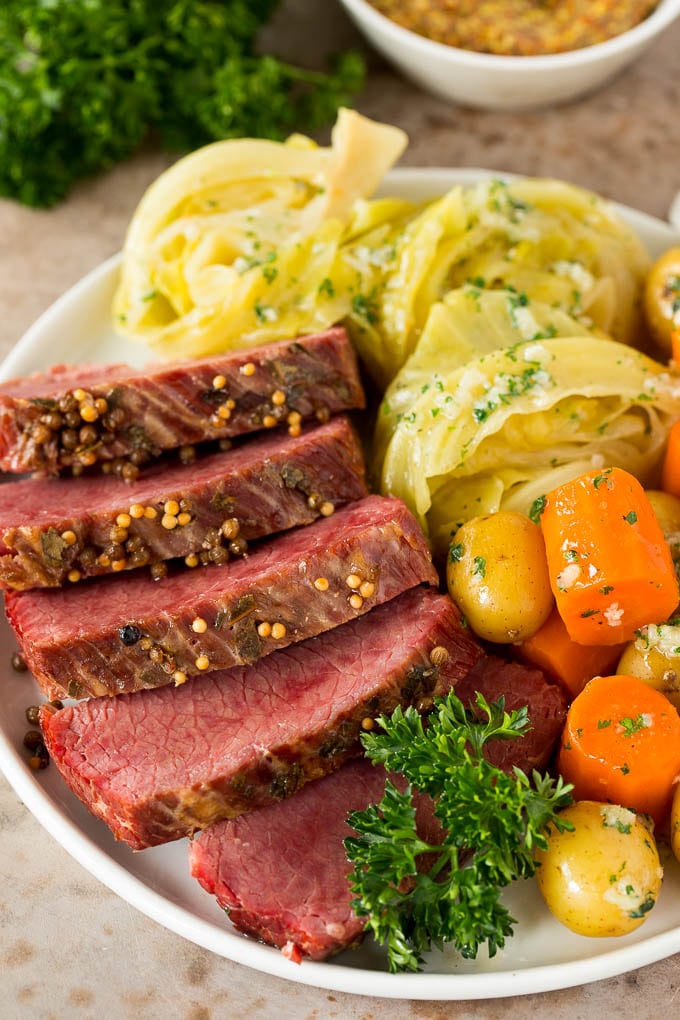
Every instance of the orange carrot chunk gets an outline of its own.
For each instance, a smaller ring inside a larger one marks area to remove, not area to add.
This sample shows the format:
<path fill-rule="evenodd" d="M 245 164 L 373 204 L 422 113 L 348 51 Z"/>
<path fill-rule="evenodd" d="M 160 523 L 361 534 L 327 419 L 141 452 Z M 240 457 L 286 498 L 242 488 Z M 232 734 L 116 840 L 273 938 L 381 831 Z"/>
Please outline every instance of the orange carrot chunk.
<path fill-rule="evenodd" d="M 665 824 L 669 816 L 675 780 L 680 772 L 680 715 L 664 695 L 636 677 L 624 675 L 593 678 L 569 708 L 558 759 L 558 769 L 566 781 L 574 784 L 574 798 L 610 802 L 650 815 L 658 826 Z"/>
<path fill-rule="evenodd" d="M 676 371 L 680 371 L 680 327 L 671 330 L 671 367 L 675 368 Z"/>
<path fill-rule="evenodd" d="M 515 646 L 516 653 L 524 661 L 541 669 L 560 685 L 570 701 L 576 697 L 593 677 L 608 673 L 616 666 L 626 645 L 584 645 L 573 642 L 556 607 L 544 624 L 531 636 Z"/>
<path fill-rule="evenodd" d="M 610 645 L 630 641 L 641 626 L 665 620 L 676 609 L 680 596 L 670 550 L 649 500 L 637 479 L 626 471 L 613 467 L 583 475 L 555 489 L 547 495 L 541 521 L 549 567 L 550 581 L 558 610 L 573 641 L 588 645 Z"/>
<path fill-rule="evenodd" d="M 676 421 L 670 431 L 662 465 L 661 486 L 663 490 L 680 498 L 680 421 Z"/>

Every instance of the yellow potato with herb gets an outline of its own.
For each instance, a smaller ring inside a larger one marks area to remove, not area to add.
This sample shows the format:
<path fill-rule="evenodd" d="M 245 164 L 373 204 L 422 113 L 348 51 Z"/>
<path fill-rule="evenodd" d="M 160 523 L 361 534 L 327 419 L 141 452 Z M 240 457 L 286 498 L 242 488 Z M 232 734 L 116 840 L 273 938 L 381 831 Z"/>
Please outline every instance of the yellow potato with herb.
<path fill-rule="evenodd" d="M 671 848 L 678 861 L 680 861 L 680 783 L 676 784 L 672 804 L 670 826 L 670 836 Z"/>
<path fill-rule="evenodd" d="M 680 247 L 673 247 L 659 257 L 650 270 L 645 286 L 644 305 L 647 321 L 655 341 L 663 351 L 670 353 L 672 344 L 671 339 L 673 331 L 680 328 Z"/>
<path fill-rule="evenodd" d="M 636 813 L 620 806 L 584 800 L 567 807 L 560 815 L 560 820 L 572 822 L 573 831 L 550 831 L 548 849 L 537 853 L 538 867 L 536 874 L 540 890 L 550 910 L 561 923 L 578 934 L 594 937 L 623 936 L 639 927 L 655 904 L 660 890 L 663 873 L 653 835 Z"/>
<path fill-rule="evenodd" d="M 496 513 L 473 518 L 458 529 L 449 551 L 447 566 L 447 581 L 449 592 L 478 636 L 491 642 L 504 643 L 521 641 L 535 633 L 551 613 L 553 604 L 544 545 L 540 529 L 528 518 L 521 513 L 500 511 Z"/>
<path fill-rule="evenodd" d="M 680 499 L 670 493 L 660 490 L 646 490 L 646 494 L 662 529 L 666 541 L 669 545 L 674 562 L 680 559 Z"/>
<path fill-rule="evenodd" d="M 667 695 L 675 702 L 675 698 L 680 692 L 680 627 L 675 619 L 666 623 L 650 625 L 640 628 L 635 639 L 625 647 L 616 670 L 617 674 L 634 676 Z"/>

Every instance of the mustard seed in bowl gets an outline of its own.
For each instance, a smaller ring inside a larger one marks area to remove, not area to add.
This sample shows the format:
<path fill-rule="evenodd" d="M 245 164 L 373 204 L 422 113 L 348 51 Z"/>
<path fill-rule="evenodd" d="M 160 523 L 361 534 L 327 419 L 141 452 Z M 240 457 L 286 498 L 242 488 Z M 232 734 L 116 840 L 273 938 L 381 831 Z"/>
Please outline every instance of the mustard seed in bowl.
<path fill-rule="evenodd" d="M 631 29 L 644 20 L 658 5 L 656 0 L 370 0 L 373 7 L 399 25 L 436 42 L 462 49 L 507 56 L 529 56 L 558 53 L 580 49 L 605 41 Z"/>

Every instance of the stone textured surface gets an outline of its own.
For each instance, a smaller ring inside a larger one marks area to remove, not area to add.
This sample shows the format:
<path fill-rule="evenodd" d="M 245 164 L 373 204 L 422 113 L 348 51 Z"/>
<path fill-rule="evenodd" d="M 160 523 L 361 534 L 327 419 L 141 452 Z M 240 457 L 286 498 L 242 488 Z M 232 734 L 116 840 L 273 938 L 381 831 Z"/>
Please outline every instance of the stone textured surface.
<path fill-rule="evenodd" d="M 680 1004 L 680 956 L 604 982 L 543 995 L 462 1003 L 397 1002 L 331 993 L 260 975 L 209 953 L 164 930 L 117 898 L 74 862 L 38 825 L 4 780 L 0 778 L 0 1016 L 5 1020 L 29 1017 L 86 1019 L 92 1017 L 209 1020 L 235 1015 L 261 1020 L 271 1017 L 442 1020 L 447 1016 L 490 1020 L 510 1015 L 531 1018 L 638 1017 L 675 1014 Z M 599 93 L 556 110 L 518 115 L 483 113 L 457 107 L 423 95 L 373 56 L 368 84 L 359 106 L 364 113 L 401 125 L 412 138 L 404 163 L 425 166 L 474 166 L 562 177 L 664 218 L 680 181 L 680 76 L 680 22 L 632 67 Z M 146 184 L 170 162 L 170 157 L 147 151 L 109 174 L 79 186 L 68 201 L 52 212 L 37 212 L 0 202 L 0 355 L 5 354 L 39 313 L 76 280 L 120 247 L 127 221 Z M 288 0 L 268 33 L 267 44 L 301 61 L 358 40 L 345 17 L 331 0 Z"/>

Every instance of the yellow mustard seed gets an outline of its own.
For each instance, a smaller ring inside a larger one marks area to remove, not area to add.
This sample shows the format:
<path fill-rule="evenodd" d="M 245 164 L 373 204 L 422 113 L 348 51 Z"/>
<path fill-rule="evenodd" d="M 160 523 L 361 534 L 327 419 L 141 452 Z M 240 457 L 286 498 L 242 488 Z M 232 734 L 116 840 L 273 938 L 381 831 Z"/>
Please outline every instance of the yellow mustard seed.
<path fill-rule="evenodd" d="M 302 430 L 300 424 L 296 425 L 290 425 L 288 428 L 288 433 L 291 437 L 296 438 L 301 435 Z"/>
<path fill-rule="evenodd" d="M 293 411 L 288 414 L 287 419 L 286 419 L 289 425 L 298 425 L 302 422 L 302 417 L 300 413 L 296 411 Z"/>
<path fill-rule="evenodd" d="M 79 461 L 82 466 L 87 467 L 94 465 L 96 461 L 97 457 L 95 452 L 90 450 L 85 450 L 79 454 Z"/>
<path fill-rule="evenodd" d="M 105 414 L 108 410 L 108 403 L 106 399 L 102 397 L 95 398 L 94 405 L 99 414 Z"/>
<path fill-rule="evenodd" d="M 327 578 L 323 577 L 317 577 L 314 582 L 314 586 L 317 590 L 322 592 L 327 591 L 329 587 L 329 583 Z"/>
<path fill-rule="evenodd" d="M 109 567 L 111 564 L 111 558 L 107 554 L 103 553 L 96 559 L 98 564 L 104 567 Z"/>
<path fill-rule="evenodd" d="M 286 401 L 286 394 L 281 390 L 276 389 L 271 396 L 271 401 L 275 406 L 279 406 L 283 405 Z"/>
<path fill-rule="evenodd" d="M 172 530 L 177 527 L 178 521 L 177 517 L 173 515 L 165 513 L 162 518 L 161 523 L 162 527 L 167 530 Z"/>
<path fill-rule="evenodd" d="M 361 726 L 363 730 L 368 731 L 374 729 L 375 724 L 374 720 L 370 717 L 366 717 L 362 719 Z"/>
<path fill-rule="evenodd" d="M 221 420 L 226 421 L 230 419 L 231 415 L 231 410 L 226 403 L 219 406 L 217 410 L 217 415 Z"/>
<path fill-rule="evenodd" d="M 266 428 L 271 428 L 277 426 L 277 419 L 272 415 L 267 414 L 263 418 L 262 424 Z"/>
<path fill-rule="evenodd" d="M 138 504 L 132 504 L 129 509 L 129 516 L 134 519 L 139 519 L 143 517 L 145 513 L 145 509 L 142 504 L 136 503 Z"/>
<path fill-rule="evenodd" d="M 223 389 L 226 385 L 226 377 L 220 373 L 213 378 L 212 383 L 213 388 L 218 390 Z"/>
<path fill-rule="evenodd" d="M 234 410 L 236 407 L 236 402 L 233 398 L 229 398 L 226 402 L 226 407 L 230 410 Z"/>
<path fill-rule="evenodd" d="M 329 501 L 325 501 L 320 504 L 319 511 L 322 516 L 327 517 L 331 516 L 334 512 L 335 508 L 333 503 Z"/>
<path fill-rule="evenodd" d="M 435 646 L 430 653 L 430 662 L 436 667 L 444 665 L 449 660 L 449 651 L 443 646 Z"/>
<path fill-rule="evenodd" d="M 80 407 L 79 412 L 82 419 L 90 424 L 99 419 L 99 412 L 93 404 L 83 403 Z"/>
<path fill-rule="evenodd" d="M 130 514 L 126 513 L 119 513 L 116 518 L 116 524 L 118 527 L 126 529 L 130 527 L 132 518 Z"/>
<path fill-rule="evenodd" d="M 352 589 L 358 589 L 360 584 L 362 583 L 362 579 L 357 573 L 351 573 L 346 577 L 345 582 L 348 587 Z"/>
<path fill-rule="evenodd" d="M 201 671 L 205 671 L 209 668 L 210 662 L 208 656 L 203 653 L 196 658 L 195 663 L 196 668 Z"/>
<path fill-rule="evenodd" d="M 359 589 L 359 593 L 362 597 L 366 599 L 372 597 L 375 592 L 375 584 L 370 581 L 365 581 L 360 584 Z"/>
<path fill-rule="evenodd" d="M 190 513 L 184 511 L 179 513 L 177 517 L 178 524 L 181 526 L 185 526 L 191 522 L 192 518 Z"/>
<path fill-rule="evenodd" d="M 205 633 L 208 627 L 206 620 L 200 617 L 196 617 L 192 622 L 191 626 L 193 631 L 196 633 Z"/>
<path fill-rule="evenodd" d="M 192 568 L 197 567 L 200 561 L 198 555 L 193 552 L 185 557 L 184 561 L 187 567 Z"/>
<path fill-rule="evenodd" d="M 144 517 L 151 520 L 155 519 L 158 515 L 157 510 L 152 506 L 149 505 L 144 508 Z"/>
<path fill-rule="evenodd" d="M 81 572 L 76 569 L 72 569 L 67 573 L 67 578 L 70 582 L 74 583 L 78 582 L 81 578 Z"/>
<path fill-rule="evenodd" d="M 123 557 L 123 559 L 114 560 L 111 564 L 111 569 L 115 572 L 119 572 L 125 569 L 127 565 L 127 561 Z"/>
<path fill-rule="evenodd" d="M 84 389 L 80 388 L 76 388 L 73 392 L 73 396 L 76 401 L 80 403 L 85 400 L 88 395 Z"/>
<path fill-rule="evenodd" d="M 256 370 L 256 365 L 252 362 L 248 362 L 243 364 L 240 368 L 240 373 L 246 376 L 252 376 Z"/>
<path fill-rule="evenodd" d="M 274 639 L 279 640 L 286 636 L 286 628 L 284 624 L 280 622 L 277 622 L 272 625 L 271 631 L 271 635 Z"/>
<path fill-rule="evenodd" d="M 177 516 L 180 510 L 179 504 L 176 500 L 172 499 L 165 502 L 164 507 L 164 511 L 166 515 Z"/>
<path fill-rule="evenodd" d="M 240 530 L 240 525 L 237 518 L 228 518 L 222 524 L 221 529 L 224 536 L 230 540 L 237 538 Z"/>
<path fill-rule="evenodd" d="M 67 546 L 71 546 L 75 544 L 77 540 L 76 534 L 71 530 L 65 530 L 61 535 L 62 540 L 66 543 Z"/>
<path fill-rule="evenodd" d="M 272 627 L 270 623 L 266 621 L 262 621 L 257 627 L 257 631 L 258 635 L 262 638 L 266 638 L 271 636 L 272 631 Z"/>
<path fill-rule="evenodd" d="M 358 593 L 353 593 L 350 597 L 349 602 L 352 608 L 358 610 L 362 608 L 363 604 L 363 599 Z"/>
<path fill-rule="evenodd" d="M 181 670 L 177 670 L 173 672 L 172 677 L 176 686 L 184 684 L 187 680 L 187 674 Z"/>

